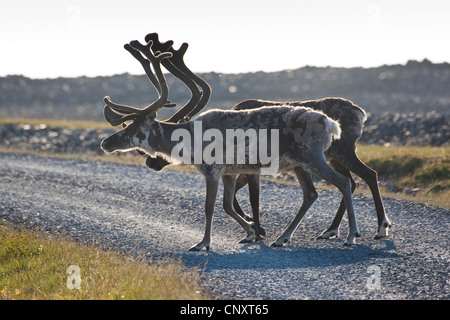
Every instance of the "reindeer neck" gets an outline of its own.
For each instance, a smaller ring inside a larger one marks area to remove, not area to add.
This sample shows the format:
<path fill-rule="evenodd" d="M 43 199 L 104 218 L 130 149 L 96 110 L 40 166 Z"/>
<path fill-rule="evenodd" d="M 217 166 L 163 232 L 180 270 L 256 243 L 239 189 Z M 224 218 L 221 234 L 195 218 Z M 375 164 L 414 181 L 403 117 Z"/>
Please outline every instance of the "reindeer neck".
<path fill-rule="evenodd" d="M 157 152 L 165 155 L 170 156 L 172 150 L 179 141 L 172 141 L 172 135 L 175 130 L 179 129 L 183 129 L 190 130 L 190 126 L 189 122 L 179 124 L 177 123 L 172 123 L 161 121 L 154 121 L 150 126 L 147 132 L 141 134 L 141 137 L 138 136 L 140 142 L 140 146 L 147 151 Z"/>

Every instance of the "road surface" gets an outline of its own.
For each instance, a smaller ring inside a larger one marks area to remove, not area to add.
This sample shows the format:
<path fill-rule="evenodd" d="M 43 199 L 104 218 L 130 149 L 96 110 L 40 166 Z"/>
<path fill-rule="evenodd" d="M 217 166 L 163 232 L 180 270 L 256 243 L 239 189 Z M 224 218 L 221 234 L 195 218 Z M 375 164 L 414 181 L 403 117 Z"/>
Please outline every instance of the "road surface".
<path fill-rule="evenodd" d="M 220 189 L 216 208 L 210 252 L 188 252 L 189 248 L 201 240 L 204 230 L 204 212 L 205 183 L 202 175 L 171 170 L 164 170 L 158 173 L 141 166 L 100 162 L 37 157 L 23 154 L 0 153 L 0 219 L 27 225 L 89 241 L 95 240 L 101 245 L 132 254 L 145 255 L 151 259 L 167 256 L 179 256 L 188 267 L 194 266 L 202 268 L 205 283 L 215 298 L 232 299 L 450 299 L 449 260 L 449 211 L 413 202 L 385 198 L 387 214 L 393 225 L 387 238 L 374 241 L 377 223 L 375 211 L 370 197 L 355 194 L 355 210 L 362 237 L 357 239 L 358 245 L 350 247 L 343 246 L 347 230 L 347 219 L 342 222 L 340 239 L 316 240 L 316 238 L 331 222 L 340 199 L 338 191 L 319 190 L 319 197 L 307 214 L 293 237 L 291 244 L 281 248 L 273 248 L 269 246 L 289 223 L 300 206 L 301 192 L 299 187 L 262 181 L 261 218 L 267 233 L 265 241 L 251 244 L 238 244 L 246 232 L 221 209 L 222 194 Z M 248 194 L 243 190 L 240 198 L 245 209 L 249 210 Z"/>

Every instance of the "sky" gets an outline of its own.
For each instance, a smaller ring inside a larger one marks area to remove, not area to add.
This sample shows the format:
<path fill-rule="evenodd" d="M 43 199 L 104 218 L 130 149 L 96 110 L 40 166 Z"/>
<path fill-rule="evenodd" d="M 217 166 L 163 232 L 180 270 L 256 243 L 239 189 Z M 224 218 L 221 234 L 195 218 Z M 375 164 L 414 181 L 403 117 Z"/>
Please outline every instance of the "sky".
<path fill-rule="evenodd" d="M 185 41 L 190 45 L 184 60 L 193 72 L 241 73 L 263 71 L 268 72 L 299 68 L 305 66 L 374 67 L 386 64 L 403 64 L 410 60 L 428 59 L 436 63 L 450 61 L 450 1 L 446 0 L 326 0 L 228 0 L 224 1 L 206 0 L 130 0 L 124 1 L 106 0 L 1 0 L 0 9 L 0 76 L 13 75 L 23 75 L 33 78 L 47 78 L 89 76 L 107 76 L 121 73 L 144 74 L 140 65 L 122 46 L 132 40 L 144 41 L 146 33 L 158 32 L 161 41 L 174 40 L 176 49 Z"/>

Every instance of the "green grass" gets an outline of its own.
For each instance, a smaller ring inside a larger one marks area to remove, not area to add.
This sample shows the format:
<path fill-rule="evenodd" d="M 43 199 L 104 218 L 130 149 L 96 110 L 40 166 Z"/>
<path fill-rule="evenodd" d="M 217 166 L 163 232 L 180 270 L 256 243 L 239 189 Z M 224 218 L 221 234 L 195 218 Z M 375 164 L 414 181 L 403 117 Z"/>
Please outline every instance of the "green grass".
<path fill-rule="evenodd" d="M 149 264 L 145 259 L 137 260 L 112 251 L 104 251 L 93 245 L 82 244 L 60 236 L 55 237 L 32 229 L 32 231 L 2 223 L 0 229 L 0 300 L 19 300 L 88 299 L 156 299 L 160 300 L 191 299 L 205 299 L 209 298 L 206 293 L 202 293 L 199 269 L 186 269 L 180 261 L 174 260 L 162 260 Z M 80 289 L 73 288 L 77 281 L 67 282 L 70 277 L 75 278 L 75 273 L 67 274 L 67 268 L 73 264 L 80 268 Z"/>
<path fill-rule="evenodd" d="M 450 207 L 450 147 L 418 147 L 414 146 L 390 147 L 367 145 L 359 145 L 357 153 L 360 159 L 377 171 L 380 180 L 394 183 L 402 189 L 410 188 L 408 189 L 416 188 L 419 190 L 414 196 L 408 198 L 420 202 L 427 203 L 449 209 Z M 404 195 L 397 193 L 391 196 L 404 198 Z"/>
<path fill-rule="evenodd" d="M 424 162 L 423 158 L 413 157 L 409 157 L 405 156 L 399 157 L 395 155 L 389 158 L 379 158 L 368 160 L 367 163 L 369 166 L 375 169 L 380 177 L 396 178 L 403 177 L 408 175 L 416 170 L 418 170 L 423 166 Z"/>

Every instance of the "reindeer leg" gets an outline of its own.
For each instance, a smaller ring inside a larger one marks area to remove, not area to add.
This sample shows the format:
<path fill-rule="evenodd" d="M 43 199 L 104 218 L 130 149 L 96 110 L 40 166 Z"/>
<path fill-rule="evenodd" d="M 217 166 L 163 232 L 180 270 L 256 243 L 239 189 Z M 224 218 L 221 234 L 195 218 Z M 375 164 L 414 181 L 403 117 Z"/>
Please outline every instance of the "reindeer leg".
<path fill-rule="evenodd" d="M 378 224 L 377 234 L 375 235 L 375 239 L 379 239 L 388 236 L 388 232 L 391 225 L 389 220 L 386 215 L 378 184 L 378 176 L 376 171 L 366 165 L 357 157 L 356 153 L 351 153 L 345 154 L 345 163 L 348 163 L 347 167 L 353 172 L 364 180 L 370 188 L 374 202 L 377 214 Z"/>
<path fill-rule="evenodd" d="M 241 189 L 246 185 L 247 185 L 247 175 L 245 174 L 241 174 L 237 177 L 236 181 L 236 185 L 234 194 L 233 205 L 235 211 L 243 218 L 248 221 L 252 221 L 252 218 L 246 214 L 244 212 L 239 203 L 237 199 L 237 192 Z"/>
<path fill-rule="evenodd" d="M 349 232 L 346 241 L 344 245 L 350 246 L 356 244 L 355 239 L 360 236 L 360 232 L 358 228 L 354 211 L 353 206 L 351 187 L 351 183 L 349 178 L 339 173 L 331 168 L 327 163 L 322 153 L 316 152 L 319 153 L 306 158 L 316 160 L 313 162 L 309 163 L 309 167 L 317 174 L 322 178 L 327 181 L 331 183 L 339 189 L 343 195 L 344 202 L 347 209 L 348 218 L 349 226 Z"/>
<path fill-rule="evenodd" d="M 236 180 L 236 185 L 233 202 L 233 206 L 235 211 L 248 222 L 254 221 L 259 229 L 259 233 L 263 236 L 267 235 L 265 231 L 260 225 L 259 218 L 259 198 L 260 184 L 259 175 L 249 174 L 240 174 Z M 250 201 L 252 209 L 253 218 L 244 213 L 238 201 L 236 196 L 237 192 L 247 184 L 249 185 L 249 191 Z"/>
<path fill-rule="evenodd" d="M 199 251 L 204 248 L 208 251 L 210 248 L 211 234 L 213 217 L 215 204 L 218 188 L 218 183 L 219 183 L 218 179 L 210 179 L 206 178 L 206 196 L 205 213 L 206 217 L 205 228 L 205 233 L 202 241 L 197 244 L 189 249 L 189 251 Z"/>
<path fill-rule="evenodd" d="M 251 206 L 252 208 L 253 220 L 257 226 L 261 235 L 266 237 L 266 233 L 265 231 L 261 226 L 259 216 L 259 211 L 260 189 L 260 176 L 257 174 L 247 174 L 247 178 L 249 187 L 249 194 Z"/>
<path fill-rule="evenodd" d="M 279 236 L 275 242 L 270 245 L 276 247 L 282 246 L 287 243 L 291 241 L 292 234 L 294 233 L 301 221 L 307 211 L 317 198 L 317 193 L 315 188 L 312 182 L 311 175 L 300 167 L 295 167 L 294 171 L 300 183 L 303 193 L 303 202 L 296 216 L 280 237 Z"/>
<path fill-rule="evenodd" d="M 342 198 L 339 207 L 331 225 L 324 231 L 322 233 L 317 239 L 325 239 L 338 238 L 339 234 L 339 227 L 346 208 L 344 198 Z M 350 179 L 351 185 L 351 192 L 353 193 L 356 188 L 356 184 L 351 175 L 349 170 L 344 167 L 337 162 L 332 159 L 331 165 L 336 171 L 346 176 Z"/>
<path fill-rule="evenodd" d="M 374 202 L 377 215 L 378 223 L 377 233 L 374 238 L 379 239 L 388 236 L 388 232 L 391 224 L 386 215 L 378 184 L 378 177 L 377 172 L 362 162 L 357 156 L 354 150 L 348 150 L 348 148 L 343 152 L 341 153 L 338 159 L 332 161 L 332 163 L 336 163 L 338 171 L 345 174 L 349 170 L 356 174 L 364 180 L 370 188 Z M 337 214 L 332 224 L 333 225 L 338 227 L 342 216 Z"/>
<path fill-rule="evenodd" d="M 224 210 L 238 222 L 244 229 L 248 233 L 247 237 L 243 239 L 240 243 L 245 243 L 254 241 L 256 238 L 260 238 L 261 236 L 257 227 L 254 222 L 248 222 L 241 217 L 233 208 L 233 202 L 234 194 L 236 183 L 236 175 L 224 175 L 222 177 L 224 184 L 224 193 L 223 206 Z"/>

